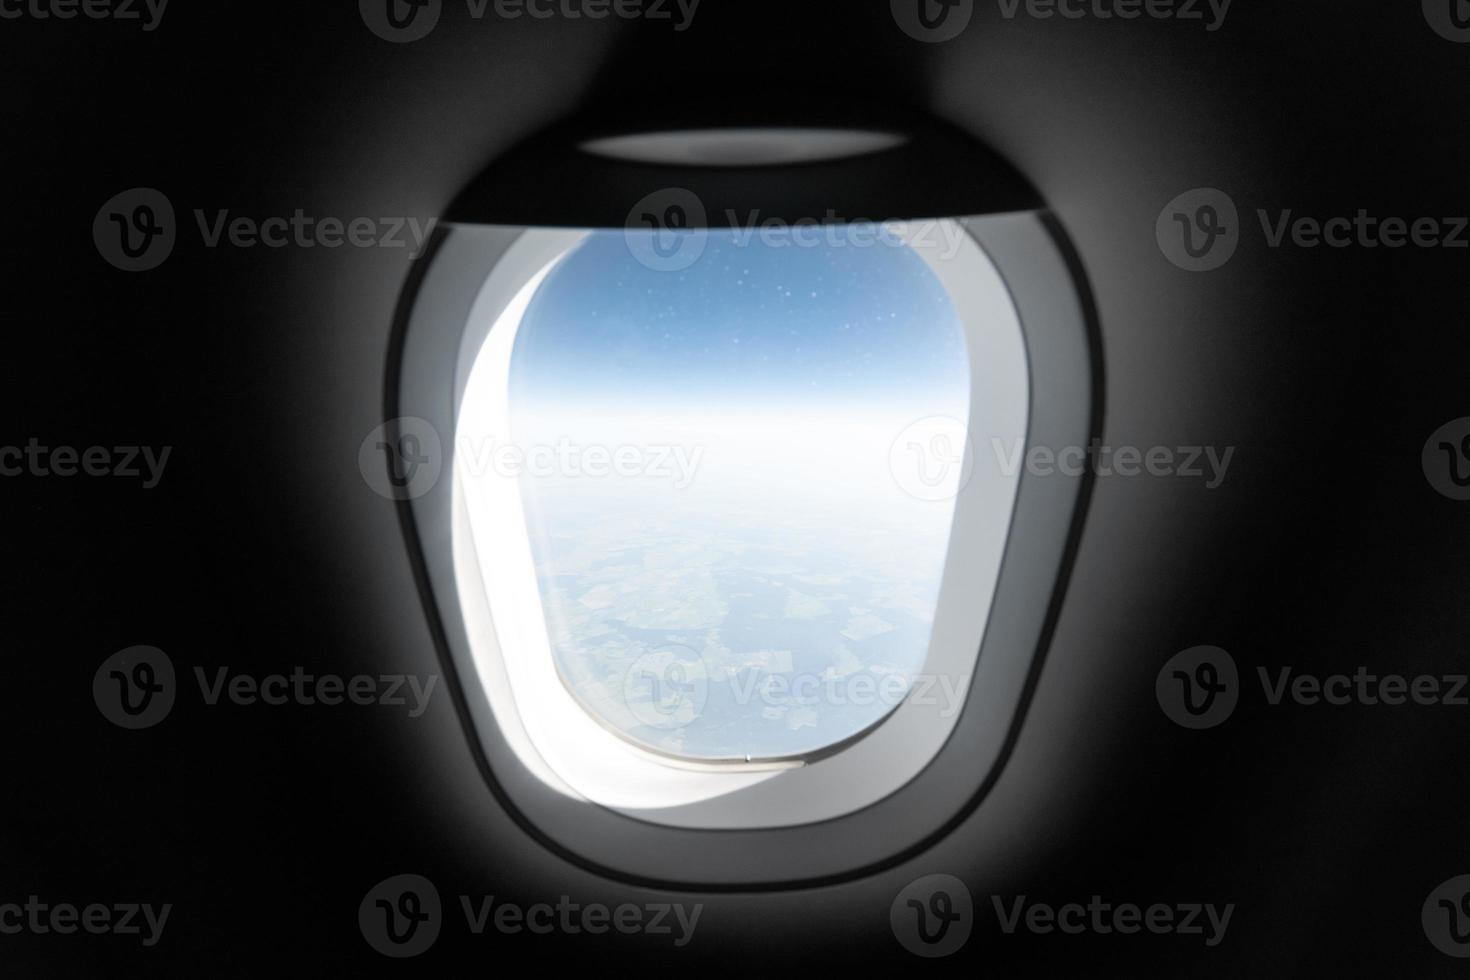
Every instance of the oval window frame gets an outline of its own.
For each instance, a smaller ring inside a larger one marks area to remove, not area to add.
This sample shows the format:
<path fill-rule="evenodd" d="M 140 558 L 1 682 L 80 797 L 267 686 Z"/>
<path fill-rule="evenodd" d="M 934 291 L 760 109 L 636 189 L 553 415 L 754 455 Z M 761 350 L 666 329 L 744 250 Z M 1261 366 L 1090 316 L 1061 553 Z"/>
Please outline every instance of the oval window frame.
<path fill-rule="evenodd" d="M 923 674 L 935 683 L 919 686 L 876 723 L 809 756 L 738 764 L 702 764 L 645 750 L 609 730 L 567 690 L 553 664 L 517 480 L 495 479 L 468 493 L 460 447 L 512 444 L 508 419 L 493 403 L 505 397 L 512 348 L 526 305 L 548 270 L 581 242 L 589 230 L 525 229 L 508 235 L 498 228 L 455 228 L 441 248 L 446 268 L 473 268 L 475 252 L 494 257 L 465 324 L 455 376 L 456 425 L 450 466 L 454 482 L 452 532 L 460 612 L 473 638 L 469 654 L 491 707 L 491 719 L 528 768 L 554 789 L 633 818 L 665 826 L 705 830 L 741 830 L 791 826 L 836 819 L 877 802 L 915 777 L 941 749 L 963 709 L 998 577 L 1019 483 L 1019 472 L 978 464 L 954 501 L 946 563 Z M 954 303 L 965 332 L 970 370 L 970 425 L 1014 448 L 1024 442 L 1029 404 L 1029 372 L 1018 314 L 996 267 L 959 223 L 894 225 L 890 230 L 926 260 Z M 459 293 L 468 287 L 446 272 L 427 287 Z M 473 541 L 498 543 L 492 548 L 475 548 Z"/>
<path fill-rule="evenodd" d="M 478 766 L 495 799 L 528 834 L 569 861 L 596 873 L 649 887 L 730 891 L 800 888 L 851 880 L 900 863 L 941 839 L 972 814 L 994 784 L 1011 749 L 1060 607 L 1094 479 L 1089 465 L 1079 472 L 1021 473 L 1004 553 L 969 695 L 944 746 L 913 779 L 876 802 L 841 817 L 796 825 L 722 830 L 661 825 L 577 798 L 551 785 L 523 764 L 524 750 L 499 730 L 486 690 L 475 676 L 472 629 L 458 600 L 458 581 L 474 577 L 473 563 L 456 564 L 452 540 L 454 517 L 453 480 L 439 480 L 428 492 L 397 504 L 426 613 Z M 994 264 L 1018 311 L 1027 353 L 1029 400 L 1025 448 L 1086 446 L 1101 433 L 1101 348 L 1086 280 L 1062 228 L 1007 167 L 982 152 L 945 159 L 990 193 L 973 211 L 935 205 L 956 184 L 929 183 L 929 197 L 909 215 L 954 214 Z M 418 418 L 442 432 L 455 432 L 455 397 L 444 379 L 457 376 L 464 329 L 487 271 L 483 251 L 446 247 L 466 225 L 498 230 L 508 244 L 528 227 L 616 227 L 606 216 L 676 177 L 666 168 L 611 170 L 598 198 L 522 195 L 497 209 L 489 193 L 498 176 L 531 174 L 538 155 L 522 153 L 498 174 L 488 173 L 457 203 L 411 271 L 397 310 L 386 379 L 385 409 L 390 435 L 401 419 Z M 822 166 L 805 166 L 786 180 L 779 174 L 758 184 L 720 172 L 694 190 L 708 202 L 741 204 L 723 211 L 732 228 L 762 199 L 780 200 L 779 214 L 817 214 L 814 201 L 893 184 L 883 174 L 932 172 L 934 140 L 915 137 L 900 160 L 890 151 L 846 164 L 845 190 L 824 179 Z M 587 165 L 577 160 L 553 167 L 548 188 Z M 546 213 L 546 222 L 504 221 L 539 209 Z M 574 212 L 599 220 L 567 221 Z M 446 288 L 456 275 L 464 289 Z"/>

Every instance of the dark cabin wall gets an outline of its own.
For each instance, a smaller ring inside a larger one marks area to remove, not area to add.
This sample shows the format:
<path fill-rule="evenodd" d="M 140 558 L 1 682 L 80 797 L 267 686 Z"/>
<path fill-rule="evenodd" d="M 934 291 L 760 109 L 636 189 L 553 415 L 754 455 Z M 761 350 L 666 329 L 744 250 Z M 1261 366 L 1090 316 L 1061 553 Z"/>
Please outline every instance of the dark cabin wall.
<path fill-rule="evenodd" d="M 1470 49 L 1434 35 L 1416 4 L 1238 4 L 1217 32 L 1200 22 L 1007 19 L 983 2 L 962 38 L 924 46 L 898 32 L 885 4 L 702 1 L 691 29 L 617 21 L 473 22 L 453 3 L 430 39 L 393 46 L 368 33 L 352 5 L 179 4 L 152 33 L 114 22 L 1 21 L 5 199 L 6 442 L 173 446 L 167 475 L 154 491 L 105 480 L 5 480 L 10 634 L 0 898 L 174 903 L 165 942 L 142 953 L 112 937 L 0 937 L 0 958 L 24 976 L 103 970 L 125 976 L 364 974 L 391 967 L 363 944 L 353 915 L 364 890 L 390 873 L 425 873 L 446 896 L 493 894 L 518 901 L 667 901 L 570 866 L 524 836 L 484 788 L 447 699 L 418 719 L 376 710 L 205 707 L 194 697 L 154 730 L 125 734 L 102 720 L 86 693 L 98 662 L 131 643 L 163 647 L 181 669 L 363 673 L 430 673 L 439 670 L 392 507 L 363 487 L 356 448 L 379 420 L 390 318 L 410 262 L 406 250 L 203 248 L 192 213 L 435 216 L 497 153 L 576 110 L 623 114 L 647 101 L 781 107 L 785 99 L 875 100 L 934 113 L 991 145 L 1034 182 L 1074 240 L 1098 304 L 1107 382 L 1104 435 L 1110 445 L 1236 447 L 1227 481 L 1100 479 L 1056 635 L 1015 753 L 990 798 L 949 838 L 907 866 L 834 888 L 778 895 L 673 896 L 706 903 L 695 944 L 676 951 L 638 937 L 446 936 L 417 966 L 453 975 L 502 969 L 508 955 L 600 969 L 615 962 L 715 973 L 911 965 L 888 931 L 888 902 L 913 877 L 943 870 L 966 879 L 983 913 L 957 968 L 1013 977 L 1115 972 L 1200 976 L 1448 973 L 1419 928 L 1419 904 L 1437 883 L 1470 868 L 1462 826 L 1464 708 L 1268 707 L 1255 671 L 1462 673 L 1470 607 L 1461 599 L 1470 510 L 1431 491 L 1419 467 L 1425 438 L 1469 409 L 1463 249 L 1269 248 L 1256 215 L 1465 216 Z M 1003 935 L 988 896 L 1087 901 L 1095 892 L 1113 901 L 1237 903 L 1228 939 L 1214 950 L 1186 938 Z M 160 270 L 128 276 L 98 259 L 88 230 L 103 200 L 139 184 L 163 189 L 181 214 L 181 244 Z M 1201 643 L 1229 649 L 1249 682 L 1240 709 L 1218 730 L 1187 733 L 1159 713 L 1153 678 L 1171 654 Z M 1242 245 L 1223 269 L 1191 275 L 1163 259 L 1153 229 L 1165 202 L 1201 185 L 1224 189 L 1239 207 Z"/>

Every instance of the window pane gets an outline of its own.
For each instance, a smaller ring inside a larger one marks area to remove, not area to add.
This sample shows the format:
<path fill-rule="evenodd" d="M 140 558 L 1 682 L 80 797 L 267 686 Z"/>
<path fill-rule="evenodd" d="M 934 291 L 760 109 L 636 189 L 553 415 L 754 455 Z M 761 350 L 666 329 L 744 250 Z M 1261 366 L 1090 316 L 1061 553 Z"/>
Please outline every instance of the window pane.
<path fill-rule="evenodd" d="M 681 232 L 706 237 L 699 261 L 678 272 L 642 265 L 623 231 L 593 232 L 546 276 L 522 319 L 510 366 L 510 412 L 517 451 L 525 454 L 522 494 L 551 649 L 563 681 L 587 711 L 612 730 L 656 751 L 699 760 L 754 760 L 805 755 L 863 732 L 895 707 L 925 662 L 952 516 L 952 499 L 905 492 L 890 469 L 890 456 L 931 447 L 904 444 L 905 432 L 921 418 L 968 418 L 969 370 L 963 326 L 927 261 L 895 236 L 873 225 L 792 232 Z"/>

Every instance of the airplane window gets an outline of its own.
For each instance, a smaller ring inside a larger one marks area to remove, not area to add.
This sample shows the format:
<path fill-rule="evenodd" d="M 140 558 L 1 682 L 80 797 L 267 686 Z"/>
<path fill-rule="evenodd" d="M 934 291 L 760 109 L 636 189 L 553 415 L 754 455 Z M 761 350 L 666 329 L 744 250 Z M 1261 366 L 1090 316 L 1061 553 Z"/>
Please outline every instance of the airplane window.
<path fill-rule="evenodd" d="M 509 368 L 510 430 L 526 464 L 518 475 L 550 648 L 561 678 L 583 708 L 609 729 L 655 752 L 709 762 L 796 758 L 842 742 L 875 725 L 901 702 L 926 660 L 953 512 L 953 493 L 914 495 L 892 470 L 892 453 L 925 455 L 914 461 L 931 481 L 958 481 L 960 470 L 919 443 L 894 445 L 918 419 L 967 417 L 970 393 L 964 331 L 945 289 L 924 259 L 898 237 L 876 225 L 778 233 L 688 231 L 672 234 L 707 237 L 700 260 L 674 273 L 641 262 L 622 231 L 594 232 L 549 270 L 522 317 Z"/>
<path fill-rule="evenodd" d="M 1012 267 L 1049 270 L 1040 280 L 1017 279 L 1026 296 L 1054 297 L 1046 229 L 1028 216 L 788 228 L 650 230 L 457 226 L 437 254 L 414 307 L 403 371 L 410 415 L 429 420 L 454 401 L 452 486 L 411 501 L 434 545 L 425 551 L 465 639 L 449 636 L 492 766 L 517 766 L 552 796 L 521 796 L 537 807 L 580 800 L 661 825 L 711 829 L 801 825 L 857 812 L 908 784 L 935 759 L 972 702 L 986 719 L 1013 709 L 1022 641 L 981 657 L 1022 481 L 1006 462 L 1028 440 L 1031 372 L 1017 304 L 981 239 Z M 1038 326 L 1063 321 L 1033 300 Z"/>
<path fill-rule="evenodd" d="M 1033 478 L 1023 464 L 1032 448 L 1086 445 L 1097 424 L 1087 309 L 1062 229 L 1001 164 L 938 133 L 919 133 L 900 146 L 855 157 L 832 174 L 857 201 L 895 174 L 951 152 L 965 173 L 988 173 L 984 193 L 895 203 L 900 213 L 954 215 L 876 222 L 794 221 L 833 193 L 821 170 L 791 167 L 753 178 L 695 167 L 667 174 L 604 163 L 559 132 L 513 153 L 466 189 L 405 288 L 388 370 L 389 435 L 444 448 L 444 475 L 404 498 L 399 513 L 483 775 L 549 843 L 598 866 L 649 880 L 737 884 L 822 878 L 912 847 L 978 800 L 1004 760 L 1051 624 L 1088 484 L 1084 472 Z M 746 835 L 739 860 L 702 845 L 711 831 Z M 502 188 L 543 180 L 543 195 L 519 203 Z"/>

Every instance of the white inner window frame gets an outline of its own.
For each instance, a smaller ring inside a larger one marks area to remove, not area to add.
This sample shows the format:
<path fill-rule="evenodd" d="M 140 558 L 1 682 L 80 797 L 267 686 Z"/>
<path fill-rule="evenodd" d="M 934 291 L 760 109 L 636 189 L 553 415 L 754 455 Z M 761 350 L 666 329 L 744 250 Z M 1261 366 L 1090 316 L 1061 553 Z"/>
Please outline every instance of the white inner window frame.
<path fill-rule="evenodd" d="M 1030 396 L 1026 346 L 1015 304 L 996 266 L 957 221 L 896 223 L 886 226 L 923 257 L 948 292 L 964 328 L 970 365 L 970 446 L 974 474 L 957 496 L 941 589 L 923 675 L 948 678 L 961 702 L 908 697 L 874 727 L 831 754 L 805 761 L 703 765 L 648 752 L 608 730 L 584 709 L 562 682 L 551 654 L 518 480 L 493 479 L 493 493 L 472 492 L 459 452 L 454 453 L 451 542 L 456 588 L 475 668 L 498 728 L 517 758 L 542 783 L 570 799 L 596 804 L 643 821 L 678 828 L 724 830 L 793 826 L 842 817 L 890 795 L 917 776 L 943 748 L 968 698 L 1011 526 L 1021 472 L 1000 466 L 995 447 L 1025 447 Z M 549 270 L 589 233 L 586 229 L 526 229 L 492 268 L 472 305 L 456 372 L 457 444 L 509 443 L 507 384 L 516 332 L 529 301 Z"/>

